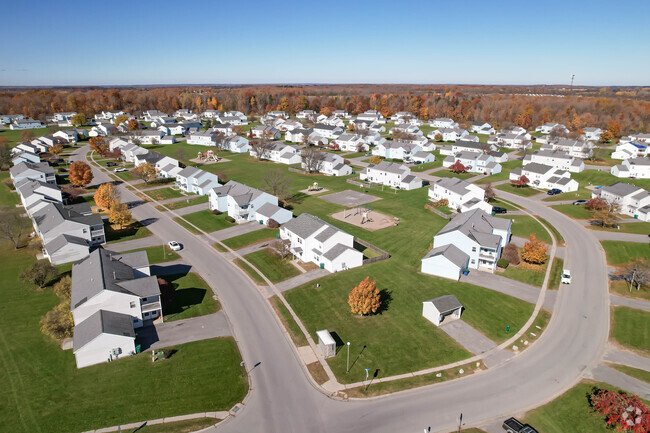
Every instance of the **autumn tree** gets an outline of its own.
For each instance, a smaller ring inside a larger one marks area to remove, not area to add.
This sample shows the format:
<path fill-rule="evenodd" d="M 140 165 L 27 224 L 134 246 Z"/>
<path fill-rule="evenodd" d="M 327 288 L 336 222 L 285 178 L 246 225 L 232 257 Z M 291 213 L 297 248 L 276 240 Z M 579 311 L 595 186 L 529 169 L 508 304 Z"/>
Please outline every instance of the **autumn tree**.
<path fill-rule="evenodd" d="M 49 153 L 56 155 L 60 154 L 64 149 L 63 144 L 57 142 L 48 148 Z"/>
<path fill-rule="evenodd" d="M 488 202 L 493 200 L 497 198 L 497 195 L 490 181 L 483 188 L 485 192 L 485 197 Z"/>
<path fill-rule="evenodd" d="M 70 164 L 68 176 L 69 180 L 73 185 L 78 186 L 84 186 L 89 184 L 93 179 L 93 175 L 91 167 L 87 163 L 80 161 L 75 161 Z"/>
<path fill-rule="evenodd" d="M 616 139 L 615 138 L 614 135 L 608 130 L 606 130 L 600 135 L 599 142 L 604 144 Z"/>
<path fill-rule="evenodd" d="M 135 119 L 130 119 L 129 121 L 128 119 L 127 127 L 129 131 L 133 131 L 141 129 L 140 128 L 140 123 Z"/>
<path fill-rule="evenodd" d="M 325 155 L 324 153 L 319 151 L 314 147 L 308 147 L 301 152 L 302 162 L 304 166 L 308 173 L 320 172 L 324 161 Z"/>
<path fill-rule="evenodd" d="M 621 137 L 622 126 L 621 125 L 617 120 L 610 120 L 607 125 L 607 130 L 613 137 L 617 138 Z"/>
<path fill-rule="evenodd" d="M 608 204 L 606 200 L 605 200 L 601 197 L 596 197 L 587 201 L 584 206 L 588 209 L 591 210 L 599 210 L 604 209 L 608 207 Z"/>
<path fill-rule="evenodd" d="M 72 314 L 70 308 L 70 301 L 59 303 L 53 310 L 52 310 L 40 319 L 41 331 L 45 334 L 56 340 L 60 340 L 74 336 L 73 335 L 74 324 Z"/>
<path fill-rule="evenodd" d="M 53 278 L 58 274 L 57 270 L 46 260 L 42 260 L 36 262 L 30 267 L 22 271 L 20 278 L 23 282 L 36 285 L 40 288 L 42 288 Z"/>
<path fill-rule="evenodd" d="M 614 225 L 619 221 L 620 205 L 614 202 L 610 203 L 608 201 L 606 207 L 596 210 L 593 214 L 593 220 L 600 223 L 603 227 L 610 227 Z"/>
<path fill-rule="evenodd" d="M 133 169 L 132 173 L 135 178 L 142 179 L 146 184 L 151 180 L 156 178 L 158 174 L 157 170 L 154 165 L 148 162 L 144 162 Z"/>
<path fill-rule="evenodd" d="M 132 218 L 132 215 L 126 203 L 121 203 L 118 201 L 114 203 L 109 212 L 109 222 L 112 224 L 119 225 L 121 229 L 125 226 L 124 225 L 130 222 Z"/>
<path fill-rule="evenodd" d="M 511 183 L 516 186 L 519 187 L 524 187 L 528 185 L 530 181 L 529 180 L 525 175 L 521 175 L 518 179 L 511 180 Z"/>
<path fill-rule="evenodd" d="M 376 155 L 375 155 L 371 157 L 370 156 L 369 163 L 372 164 L 377 164 L 381 163 L 382 159 L 380 156 Z"/>
<path fill-rule="evenodd" d="M 590 403 L 593 410 L 605 416 L 607 425 L 614 427 L 617 431 L 637 433 L 646 433 L 650 431 L 650 412 L 638 396 L 634 395 L 628 395 L 622 392 L 612 390 L 596 389 L 589 397 Z"/>
<path fill-rule="evenodd" d="M 353 314 L 366 315 L 377 312 L 381 304 L 381 297 L 379 289 L 377 289 L 375 280 L 371 281 L 369 279 L 369 275 L 356 286 L 349 292 L 348 303 Z"/>
<path fill-rule="evenodd" d="M 450 171 L 454 172 L 455 173 L 463 173 L 467 171 L 467 167 L 466 167 L 459 161 L 457 161 L 449 167 Z"/>
<path fill-rule="evenodd" d="M 443 139 L 443 137 L 441 133 L 436 133 L 434 136 L 434 141 L 439 142 L 441 142 Z"/>
<path fill-rule="evenodd" d="M 72 116 L 71 116 L 70 120 L 71 124 L 75 127 L 79 127 L 84 125 L 86 122 L 86 117 L 83 113 L 79 113 Z"/>
<path fill-rule="evenodd" d="M 94 195 L 94 200 L 97 205 L 101 208 L 110 210 L 114 204 L 119 202 L 119 193 L 113 185 L 112 183 L 104 183 L 99 186 L 96 191 Z"/>
<path fill-rule="evenodd" d="M 20 134 L 20 140 L 23 141 L 31 141 L 34 137 L 34 132 L 31 130 L 22 130 Z"/>
<path fill-rule="evenodd" d="M 53 289 L 54 293 L 62 300 L 69 300 L 71 295 L 71 278 L 68 274 L 60 279 L 54 284 Z"/>
<path fill-rule="evenodd" d="M 120 115 L 115 118 L 114 123 L 115 127 L 119 126 L 120 124 L 128 121 L 129 120 L 128 116 L 124 115 Z"/>
<path fill-rule="evenodd" d="M 532 232 L 529 236 L 529 241 L 524 244 L 521 255 L 522 258 L 525 262 L 533 264 L 543 264 L 546 260 L 547 245 L 536 237 Z"/>
<path fill-rule="evenodd" d="M 103 136 L 97 136 L 95 137 L 91 137 L 89 140 L 90 148 L 97 153 L 101 155 L 102 155 L 108 150 L 108 146 Z"/>
<path fill-rule="evenodd" d="M 275 169 L 267 172 L 263 179 L 265 187 L 264 189 L 271 195 L 275 196 L 286 204 L 287 199 L 290 193 L 290 179 L 283 171 Z"/>
<path fill-rule="evenodd" d="M 520 263 L 519 248 L 513 243 L 508 243 L 504 248 L 502 254 L 502 258 L 506 259 L 510 264 L 515 265 L 519 265 Z"/>
<path fill-rule="evenodd" d="M 14 249 L 18 249 L 21 245 L 22 240 L 32 231 L 32 226 L 27 218 L 23 217 L 20 211 L 14 207 L 2 207 L 0 210 L 0 239 L 4 239 L 10 241 L 14 247 Z"/>

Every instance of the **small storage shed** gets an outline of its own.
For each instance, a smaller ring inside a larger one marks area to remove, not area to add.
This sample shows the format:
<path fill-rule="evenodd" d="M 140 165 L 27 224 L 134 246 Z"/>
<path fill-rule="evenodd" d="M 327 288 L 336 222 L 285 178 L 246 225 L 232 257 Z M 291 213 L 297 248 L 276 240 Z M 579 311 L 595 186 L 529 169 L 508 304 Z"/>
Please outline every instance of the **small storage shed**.
<path fill-rule="evenodd" d="M 439 326 L 443 322 L 444 318 L 451 315 L 455 318 L 460 319 L 463 308 L 462 304 L 459 301 L 454 295 L 446 295 L 423 302 L 423 316 L 437 326 Z"/>
<path fill-rule="evenodd" d="M 336 343 L 330 333 L 326 330 L 317 331 L 318 340 L 318 344 L 321 350 L 324 357 L 327 358 L 332 357 L 336 355 Z"/>

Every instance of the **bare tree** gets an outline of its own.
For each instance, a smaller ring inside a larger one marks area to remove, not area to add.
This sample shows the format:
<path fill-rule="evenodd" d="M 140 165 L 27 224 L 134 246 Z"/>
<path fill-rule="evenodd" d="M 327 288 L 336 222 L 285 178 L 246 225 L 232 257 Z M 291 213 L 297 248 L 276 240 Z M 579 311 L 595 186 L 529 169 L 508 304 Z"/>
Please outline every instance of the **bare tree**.
<path fill-rule="evenodd" d="M 624 267 L 616 272 L 617 277 L 629 283 L 632 289 L 634 284 L 636 284 L 637 292 L 642 286 L 646 286 L 650 285 L 650 262 L 645 259 L 639 259 L 632 262 L 625 264 Z"/>
<path fill-rule="evenodd" d="M 489 182 L 484 186 L 486 202 L 487 201 L 489 202 L 497 198 L 497 195 L 492 186 L 491 182 Z"/>
<path fill-rule="evenodd" d="M 0 238 L 8 240 L 13 244 L 14 249 L 18 249 L 23 238 L 30 232 L 32 227 L 28 220 L 22 216 L 20 211 L 14 208 L 6 207 L 0 208 Z"/>
<path fill-rule="evenodd" d="M 485 143 L 481 144 L 480 149 L 481 150 L 483 154 L 489 154 L 491 151 L 491 146 L 489 145 L 490 144 Z"/>
<path fill-rule="evenodd" d="M 286 240 L 280 239 L 276 239 L 269 244 L 268 248 L 270 252 L 279 256 L 280 258 L 285 259 L 291 254 L 290 247 L 290 242 L 287 238 Z"/>
<path fill-rule="evenodd" d="M 280 170 L 271 170 L 265 175 L 263 179 L 265 186 L 265 190 L 269 193 L 275 196 L 280 200 L 286 204 L 286 200 L 289 195 L 290 191 L 289 186 L 290 182 L 290 178 L 284 174 L 284 172 Z"/>
<path fill-rule="evenodd" d="M 275 146 L 271 140 L 271 133 L 267 131 L 264 131 L 260 139 L 255 141 L 251 142 L 251 147 L 256 156 L 258 160 L 264 159 L 268 159 L 271 151 Z"/>
<path fill-rule="evenodd" d="M 323 152 L 318 151 L 315 147 L 306 147 L 301 153 L 303 163 L 308 173 L 319 172 L 322 167 L 325 156 Z"/>

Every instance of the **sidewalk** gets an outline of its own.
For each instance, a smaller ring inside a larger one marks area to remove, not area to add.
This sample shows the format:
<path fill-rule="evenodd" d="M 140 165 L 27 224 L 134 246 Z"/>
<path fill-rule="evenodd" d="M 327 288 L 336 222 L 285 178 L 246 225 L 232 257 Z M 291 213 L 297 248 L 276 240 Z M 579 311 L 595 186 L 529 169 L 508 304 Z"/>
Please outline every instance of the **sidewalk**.
<path fill-rule="evenodd" d="M 650 399 L 650 387 L 647 383 L 631 377 L 612 368 L 603 365 L 599 365 L 592 370 L 593 379 L 607 383 L 622 389 L 623 390 L 635 394 L 644 399 Z"/>
<path fill-rule="evenodd" d="M 278 291 L 283 292 L 302 285 L 314 280 L 330 275 L 330 272 L 324 269 L 315 269 L 317 270 L 312 270 L 289 279 L 275 284 Z"/>
<path fill-rule="evenodd" d="M 266 226 L 257 222 L 248 222 L 224 229 L 209 233 L 210 240 L 217 240 L 222 241 L 222 240 L 234 237 L 265 228 Z"/>
<path fill-rule="evenodd" d="M 604 361 L 624 365 L 635 368 L 650 371 L 650 359 L 630 352 L 619 350 L 609 345 L 603 359 Z"/>
<path fill-rule="evenodd" d="M 650 312 L 650 302 L 621 296 L 618 295 L 610 294 L 610 302 L 612 306 L 623 306 L 631 308 L 638 309 Z"/>

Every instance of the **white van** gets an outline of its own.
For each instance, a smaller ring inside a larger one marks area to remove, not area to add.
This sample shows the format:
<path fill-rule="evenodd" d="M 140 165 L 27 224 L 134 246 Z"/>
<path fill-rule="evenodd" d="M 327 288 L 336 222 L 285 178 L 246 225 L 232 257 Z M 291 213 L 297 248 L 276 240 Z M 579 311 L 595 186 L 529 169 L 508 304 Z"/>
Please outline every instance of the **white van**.
<path fill-rule="evenodd" d="M 562 272 L 561 279 L 561 283 L 564 284 L 570 284 L 571 282 L 571 277 L 570 270 L 566 269 L 565 268 Z"/>

